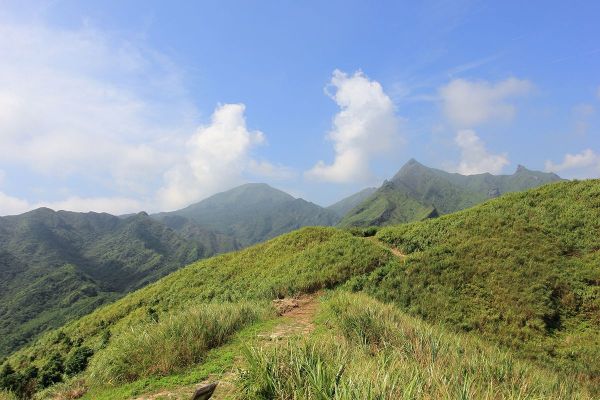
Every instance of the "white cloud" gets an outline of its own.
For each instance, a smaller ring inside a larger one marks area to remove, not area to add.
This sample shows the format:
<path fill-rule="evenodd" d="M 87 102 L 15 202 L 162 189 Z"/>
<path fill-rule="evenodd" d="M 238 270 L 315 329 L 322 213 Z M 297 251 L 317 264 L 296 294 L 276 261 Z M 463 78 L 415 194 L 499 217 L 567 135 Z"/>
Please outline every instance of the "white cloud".
<path fill-rule="evenodd" d="M 262 177 L 278 180 L 285 180 L 290 179 L 296 176 L 296 172 L 291 168 L 283 165 L 277 164 L 273 164 L 267 161 L 263 160 L 258 161 L 256 160 L 250 160 L 248 168 L 249 173 L 255 175 Z"/>
<path fill-rule="evenodd" d="M 69 197 L 63 200 L 52 202 L 47 202 L 31 203 L 26 200 L 10 196 L 0 191 L 0 215 L 13 215 L 18 214 L 41 207 L 47 207 L 56 210 L 64 210 L 80 212 L 101 211 L 119 215 L 139 211 L 143 209 L 143 204 L 137 200 L 120 197 L 111 197 L 83 198 L 76 196 Z"/>
<path fill-rule="evenodd" d="M 455 142 L 461 151 L 461 159 L 458 165 L 452 169 L 456 172 L 467 175 L 483 173 L 487 172 L 493 174 L 500 173 L 509 162 L 506 154 L 490 154 L 486 148 L 484 143 L 473 130 L 460 130 L 455 137 Z"/>
<path fill-rule="evenodd" d="M 19 214 L 28 210 L 31 208 L 28 202 L 22 199 L 10 196 L 0 191 L 0 215 L 12 215 Z"/>
<path fill-rule="evenodd" d="M 250 160 L 249 150 L 264 139 L 262 133 L 247 131 L 244 119 L 244 106 L 240 104 L 227 104 L 216 109 L 211 125 L 197 128 L 198 113 L 183 85 L 179 72 L 166 57 L 149 48 L 143 43 L 108 34 L 86 26 L 80 29 L 64 30 L 41 24 L 18 24 L 0 20 L 0 167 L 20 168 L 28 177 L 22 183 L 26 193 L 34 182 L 43 184 L 58 181 L 67 194 L 65 200 L 51 203 L 30 199 L 18 199 L 3 193 L 0 215 L 29 207 L 44 206 L 82 211 L 92 210 L 119 213 L 140 210 L 157 211 L 163 206 L 171 208 L 184 205 L 240 182 L 246 172 L 266 177 L 284 176 L 285 167 Z M 88 196 L 83 188 L 91 185 L 100 196 Z"/>
<path fill-rule="evenodd" d="M 471 128 L 493 119 L 500 119 L 507 120 L 512 119 L 516 111 L 515 106 L 507 102 L 508 98 L 524 95 L 532 91 L 533 87 L 531 82 L 514 78 L 510 78 L 494 84 L 482 80 L 472 81 L 461 79 L 455 79 L 438 91 L 441 99 L 444 112 L 448 119 L 458 127 Z"/>
<path fill-rule="evenodd" d="M 134 44 L 88 28 L 70 31 L 53 29 L 39 25 L 16 25 L 2 22 L 0 26 L 0 52 L 4 60 L 0 64 L 0 157 L 3 161 L 23 165 L 39 173 L 64 176 L 104 174 L 108 173 L 117 184 L 143 180 L 162 169 L 167 161 L 159 144 L 165 142 L 171 132 L 186 130 L 178 120 L 185 121 L 193 109 L 185 96 L 181 95 L 177 72 L 159 55 Z"/>
<path fill-rule="evenodd" d="M 549 160 L 546 161 L 545 166 L 545 171 L 551 172 L 560 173 L 566 177 L 573 178 L 596 178 L 600 177 L 600 155 L 590 149 L 586 149 L 581 152 L 582 153 L 574 154 L 567 153 L 561 163 L 556 164 Z"/>
<path fill-rule="evenodd" d="M 251 149 L 264 141 L 264 134 L 259 131 L 249 131 L 247 127 L 244 114 L 245 108 L 244 104 L 224 104 L 215 110 L 210 124 L 199 128 L 193 136 L 187 141 L 185 159 L 166 172 L 165 177 L 166 185 L 159 190 L 159 201 L 164 207 L 171 209 L 183 206 L 201 198 L 242 182 L 244 173 L 253 162 L 249 154 Z"/>
<path fill-rule="evenodd" d="M 54 202 L 45 202 L 34 205 L 30 208 L 47 207 L 56 210 L 64 210 L 80 212 L 99 211 L 107 212 L 116 215 L 120 215 L 140 211 L 144 209 L 144 205 L 137 200 L 129 198 L 119 197 L 98 197 L 84 198 L 77 196 L 73 196 L 66 199 Z"/>
<path fill-rule="evenodd" d="M 333 121 L 333 128 L 326 137 L 334 142 L 335 159 L 331 165 L 320 161 L 310 170 L 305 173 L 306 178 L 324 181 L 339 182 L 350 182 L 365 181 L 371 178 L 370 163 L 371 159 L 389 151 L 399 138 L 399 119 L 396 115 L 393 103 L 378 82 L 371 80 L 359 71 L 350 76 L 336 69 L 333 74 L 330 85 L 334 93 L 328 93 L 340 108 Z"/>

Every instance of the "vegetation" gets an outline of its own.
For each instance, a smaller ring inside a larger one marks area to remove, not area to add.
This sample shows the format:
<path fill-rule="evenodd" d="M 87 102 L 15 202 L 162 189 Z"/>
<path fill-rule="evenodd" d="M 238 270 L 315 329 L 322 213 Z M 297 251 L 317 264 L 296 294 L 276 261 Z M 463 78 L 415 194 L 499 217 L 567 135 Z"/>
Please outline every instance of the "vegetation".
<path fill-rule="evenodd" d="M 157 322 L 143 323 L 132 327 L 118 337 L 95 359 L 90 367 L 90 376 L 93 381 L 111 385 L 133 381 L 143 377 L 155 375 L 166 375 L 183 369 L 201 361 L 208 350 L 223 344 L 238 330 L 269 315 L 269 308 L 262 305 L 250 303 L 224 303 L 196 306 Z"/>
<path fill-rule="evenodd" d="M 263 241 L 305 226 L 329 226 L 334 225 L 338 222 L 340 217 L 333 211 L 326 209 L 302 199 L 297 199 L 284 192 L 273 188 L 265 184 L 246 184 L 225 192 L 217 194 L 183 209 L 174 212 L 155 214 L 155 218 L 164 221 L 174 217 L 191 221 L 202 226 L 234 238 L 243 247 L 258 243 Z"/>
<path fill-rule="evenodd" d="M 296 338 L 270 347 L 252 347 L 246 353 L 246 365 L 240 376 L 240 399 L 471 399 L 592 399 L 590 393 L 567 377 L 517 361 L 511 356 L 479 341 L 470 336 L 451 334 L 400 313 L 397 308 L 377 302 L 365 295 L 337 294 L 325 303 L 322 320 L 328 328 L 311 337 Z"/>
<path fill-rule="evenodd" d="M 91 370 L 98 370 L 97 365 L 109 368 L 107 357 L 119 360 L 116 354 L 121 351 L 126 353 L 127 343 L 131 344 L 133 349 L 143 354 L 144 342 L 132 345 L 137 336 L 158 341 L 166 331 L 171 335 L 178 325 L 170 325 L 169 321 L 182 321 L 186 319 L 174 316 L 181 312 L 187 312 L 192 307 L 213 302 L 237 302 L 247 300 L 271 300 L 275 298 L 336 287 L 353 276 L 367 273 L 384 265 L 391 257 L 389 252 L 349 233 L 332 228 L 304 228 L 297 231 L 242 251 L 222 255 L 195 263 L 88 315 L 44 336 L 33 345 L 15 353 L 9 358 L 8 363 L 20 372 L 31 366 L 42 368 L 54 361 L 49 355 L 59 354 L 63 360 L 67 359 L 77 346 L 86 346 L 94 351 L 90 365 Z M 143 330 L 147 335 L 129 335 L 132 326 Z M 117 364 L 114 371 L 125 371 L 123 364 Z M 135 376 L 147 376 L 134 367 Z M 121 382 L 122 378 L 114 378 L 115 382 Z M 63 381 L 66 374 L 60 374 Z"/>
<path fill-rule="evenodd" d="M 375 271 L 368 277 L 358 277 L 348 285 L 355 290 L 363 290 L 386 302 L 392 302 L 411 314 L 464 331 L 472 331 L 494 342 L 515 350 L 521 355 L 564 370 L 575 371 L 593 380 L 600 378 L 600 274 L 600 180 L 552 184 L 527 192 L 510 194 L 465 211 L 435 219 L 413 224 L 381 228 L 375 238 L 407 254 L 405 258 Z"/>
<path fill-rule="evenodd" d="M 488 173 L 468 176 L 448 173 L 443 171 L 426 167 L 414 160 L 409 160 L 390 181 L 386 181 L 378 190 L 346 214 L 339 226 L 368 226 L 375 225 L 382 226 L 417 221 L 450 213 L 470 207 L 505 193 L 520 191 L 537 187 L 544 184 L 561 180 L 556 174 L 532 171 L 520 166 L 514 174 L 495 176 Z"/>
<path fill-rule="evenodd" d="M 200 258 L 233 248 L 226 242 L 219 242 L 216 234 L 204 230 L 203 237 L 199 232 L 195 239 L 185 238 L 142 213 L 124 219 L 107 214 L 88 213 L 58 212 L 43 208 L 25 214 L 0 218 L 0 357 L 5 356 L 13 350 L 25 345 L 47 329 L 56 327 L 90 312 L 102 304 L 110 302 L 175 270 Z"/>
<path fill-rule="evenodd" d="M 361 203 L 375 192 L 378 188 L 370 187 L 362 190 L 339 201 L 327 207 L 327 209 L 332 211 L 336 213 L 340 218 L 344 217 L 348 212 Z"/>
<path fill-rule="evenodd" d="M 32 345 L 11 355 L 0 371 L 7 371 L 4 387 L 26 398 L 20 388 L 39 388 L 53 382 L 64 391 L 93 390 L 88 398 L 123 398 L 128 393 L 205 378 L 208 371 L 221 371 L 235 363 L 231 345 L 249 345 L 244 368 L 237 385 L 241 398 L 380 398 L 533 398 L 597 398 L 600 394 L 600 245 L 600 180 L 555 183 L 525 192 L 509 194 L 464 211 L 416 223 L 391 227 L 340 230 L 335 228 L 304 228 L 247 249 L 199 261 L 41 337 Z M 267 300 L 329 290 L 359 293 L 333 294 L 324 304 L 313 334 L 288 342 L 253 345 L 257 334 L 243 336 L 243 332 L 271 319 Z M 70 373 L 86 363 L 90 366 L 70 378 Z M 104 381 L 117 385 L 102 390 Z M 201 322 L 215 319 L 214 327 Z M 218 307 L 230 307 L 226 313 Z"/>
<path fill-rule="evenodd" d="M 45 331 L 89 313 L 103 304 L 111 302 L 134 290 L 144 286 L 196 260 L 256 243 L 307 225 L 334 225 L 339 219 L 335 213 L 262 184 L 254 184 L 243 186 L 217 195 L 182 210 L 149 217 L 145 212 L 120 218 L 109 214 L 58 212 L 43 208 L 17 216 L 0 217 L 0 358 L 29 343 Z"/>

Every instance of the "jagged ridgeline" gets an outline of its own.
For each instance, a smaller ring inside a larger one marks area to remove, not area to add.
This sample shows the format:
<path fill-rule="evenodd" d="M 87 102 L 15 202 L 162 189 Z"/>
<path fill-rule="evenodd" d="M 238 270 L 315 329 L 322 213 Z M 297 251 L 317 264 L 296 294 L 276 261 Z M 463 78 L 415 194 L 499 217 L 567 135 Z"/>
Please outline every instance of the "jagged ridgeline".
<path fill-rule="evenodd" d="M 537 187 L 547 183 L 561 181 L 560 177 L 552 173 L 546 173 L 529 170 L 520 165 L 513 175 L 492 175 L 488 173 L 473 175 L 463 175 L 426 167 L 411 158 L 391 180 L 385 182 L 380 188 L 349 211 L 340 222 L 340 226 L 382 226 L 422 220 L 468 208 L 505 193 L 520 191 Z"/>
<path fill-rule="evenodd" d="M 386 399 L 410 390 L 425 398 L 447 393 L 447 398 L 468 397 L 491 392 L 498 398 L 525 396 L 533 398 L 596 398 L 600 393 L 600 218 L 600 180 L 560 182 L 524 192 L 508 194 L 463 211 L 421 222 L 382 228 L 372 237 L 363 237 L 335 228 L 304 228 L 247 249 L 199 261 L 51 333 L 7 359 L 23 380 L 34 366 L 42 377 L 89 348 L 89 355 L 79 377 L 65 385 L 79 385 L 89 398 L 123 398 L 149 385 L 178 385 L 188 368 L 198 371 L 246 370 L 235 397 L 251 394 L 256 398 L 294 398 L 302 390 L 342 387 L 350 393 L 359 389 L 351 383 L 363 376 L 389 376 L 403 383 L 401 387 L 378 386 Z M 300 344 L 278 350 L 255 346 L 256 334 L 249 335 L 243 330 L 256 325 L 268 330 L 266 322 L 276 318 L 268 306 L 269 300 L 301 293 L 315 293 L 323 290 L 361 292 L 369 296 L 334 301 L 333 320 L 315 320 L 323 328 L 302 336 Z M 231 347 L 219 353 L 220 346 L 233 340 L 242 348 L 254 348 L 245 362 L 236 361 Z M 311 366 L 322 365 L 320 382 L 294 377 L 298 365 L 298 374 L 309 373 Z M 217 326 L 218 340 L 207 340 L 213 335 L 185 328 L 191 320 L 194 326 Z M 186 356 L 183 345 L 195 337 L 202 337 L 195 357 Z M 386 345 L 405 352 L 406 359 L 390 357 Z M 434 325 L 434 329 L 404 318 L 405 313 Z M 375 340 L 374 331 L 385 335 L 385 341 Z M 57 380 L 69 380 L 67 372 L 58 374 Z M 338 345 L 349 350 L 343 354 L 335 351 Z M 194 371 L 194 380 L 207 376 Z M 462 336 L 454 339 L 446 330 Z M 169 368 L 175 356 L 180 361 Z M 377 305 L 369 297 L 387 305 Z M 232 315 L 226 320 L 216 315 Z"/>

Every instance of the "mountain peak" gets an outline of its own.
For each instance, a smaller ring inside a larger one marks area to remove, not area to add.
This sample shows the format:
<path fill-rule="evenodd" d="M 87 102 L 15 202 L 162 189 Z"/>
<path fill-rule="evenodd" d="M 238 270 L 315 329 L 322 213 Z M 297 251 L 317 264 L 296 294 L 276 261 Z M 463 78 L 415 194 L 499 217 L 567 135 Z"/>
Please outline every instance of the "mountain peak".
<path fill-rule="evenodd" d="M 520 164 L 518 164 L 517 168 L 515 173 L 530 172 L 531 171 L 524 166 Z"/>

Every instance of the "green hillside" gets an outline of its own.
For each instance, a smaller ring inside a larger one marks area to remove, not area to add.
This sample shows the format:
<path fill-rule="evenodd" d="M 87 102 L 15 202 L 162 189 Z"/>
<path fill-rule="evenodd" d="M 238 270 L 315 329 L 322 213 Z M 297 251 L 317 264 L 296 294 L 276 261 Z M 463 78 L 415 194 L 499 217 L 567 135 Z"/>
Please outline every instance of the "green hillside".
<path fill-rule="evenodd" d="M 233 244 L 216 234 L 203 229 L 185 238 L 142 213 L 123 219 L 107 214 L 89 213 L 57 212 L 43 208 L 20 215 L 0 218 L 0 357 L 30 341 L 46 329 L 58 327 L 68 321 L 88 313 L 103 303 L 109 302 L 151 282 L 197 259 L 234 248 Z"/>
<path fill-rule="evenodd" d="M 277 398 L 468 398 L 593 398 L 600 395 L 600 319 L 600 180 L 561 182 L 525 192 L 509 194 L 470 209 L 431 220 L 382 229 L 373 237 L 362 237 L 334 228 L 304 228 L 248 249 L 211 258 L 193 264 L 53 332 L 11 356 L 3 368 L 13 367 L 17 372 L 3 375 L 34 383 L 68 380 L 54 392 L 81 390 L 89 398 L 125 398 L 163 387 L 176 387 L 227 374 L 240 375 L 230 383 L 231 397 L 264 399 Z M 268 300 L 328 290 L 311 334 L 302 333 L 297 341 L 261 342 L 259 332 L 271 329 L 280 319 L 271 311 Z M 75 373 L 85 371 L 71 379 L 66 371 L 67 363 Z M 364 292 L 352 296 L 338 292 Z"/>
<path fill-rule="evenodd" d="M 339 226 L 382 226 L 417 221 L 427 217 L 447 214 L 470 207 L 506 193 L 525 190 L 561 180 L 557 175 L 529 170 L 520 165 L 513 175 L 492 175 L 488 173 L 468 176 L 429 168 L 411 158 L 390 181 L 386 181 L 380 189 L 346 214 Z"/>
<path fill-rule="evenodd" d="M 576 371 L 586 376 L 600 378 L 600 275 L 600 180 L 551 184 L 532 191 L 510 194 L 465 211 L 414 224 L 383 228 L 375 235 L 380 241 L 397 248 L 407 255 L 401 266 L 379 271 L 371 277 L 356 280 L 353 285 L 374 295 L 380 299 L 394 303 L 414 315 L 478 334 L 487 339 L 516 350 L 519 354 L 568 371 Z"/>
<path fill-rule="evenodd" d="M 260 242 L 305 226 L 330 226 L 336 224 L 339 219 L 336 213 L 301 199 L 297 199 L 282 191 L 273 188 L 266 184 L 256 183 L 243 185 L 215 195 L 178 211 L 156 214 L 154 218 L 163 221 L 174 216 L 185 218 L 204 227 L 226 235 L 233 238 L 243 247 Z"/>
<path fill-rule="evenodd" d="M 341 218 L 346 215 L 349 211 L 361 203 L 371 195 L 378 189 L 376 188 L 366 188 L 339 201 L 325 208 L 334 212 Z"/>

